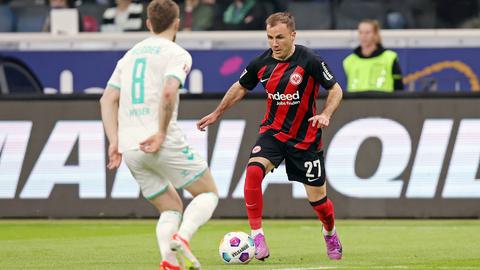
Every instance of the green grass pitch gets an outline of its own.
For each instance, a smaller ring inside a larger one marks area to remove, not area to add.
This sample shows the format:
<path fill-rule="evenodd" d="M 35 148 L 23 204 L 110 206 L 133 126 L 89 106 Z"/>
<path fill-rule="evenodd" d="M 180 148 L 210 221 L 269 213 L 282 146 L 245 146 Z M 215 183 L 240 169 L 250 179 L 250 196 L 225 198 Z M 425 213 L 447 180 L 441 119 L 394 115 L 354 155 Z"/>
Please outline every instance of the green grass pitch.
<path fill-rule="evenodd" d="M 264 262 L 253 260 L 249 265 L 227 265 L 222 263 L 218 254 L 218 244 L 224 233 L 231 231 L 248 231 L 247 220 L 213 220 L 199 230 L 192 241 L 192 248 L 201 262 L 204 270 L 229 269 L 279 269 L 288 270 L 348 269 L 480 269 L 480 220 L 339 220 L 336 225 L 344 248 L 344 258 L 340 261 L 329 261 L 326 256 L 324 243 L 320 233 L 320 223 L 315 220 L 264 220 L 264 227 L 272 256 Z M 0 269 L 131 269 L 158 269 L 159 257 L 154 230 L 156 220 L 0 220 Z"/>

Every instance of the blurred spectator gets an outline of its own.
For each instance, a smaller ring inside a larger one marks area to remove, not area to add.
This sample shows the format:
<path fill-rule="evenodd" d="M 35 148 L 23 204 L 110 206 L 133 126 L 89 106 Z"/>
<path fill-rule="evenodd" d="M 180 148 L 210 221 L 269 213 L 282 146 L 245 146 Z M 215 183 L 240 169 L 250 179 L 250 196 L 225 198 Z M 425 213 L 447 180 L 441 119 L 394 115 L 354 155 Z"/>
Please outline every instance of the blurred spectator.
<path fill-rule="evenodd" d="M 139 31 L 146 31 L 145 20 L 145 9 L 143 4 L 137 3 L 130 0 L 116 0 L 116 6 L 106 9 L 103 15 L 103 19 L 101 27 L 101 32 L 116 32 Z"/>
<path fill-rule="evenodd" d="M 8 4 L 11 1 L 7 0 L 0 0 L 0 32 L 10 32 L 14 31 L 15 21 L 14 13 Z"/>
<path fill-rule="evenodd" d="M 437 17 L 437 28 L 456 28 L 460 26 L 467 21 L 479 16 L 479 5 L 478 1 L 466 0 L 437 0 L 435 2 Z"/>
<path fill-rule="evenodd" d="M 49 4 L 50 9 L 74 8 L 75 8 L 74 1 L 72 0 L 49 0 L 48 6 Z M 50 32 L 51 27 L 50 23 L 51 25 L 50 13 L 46 18 L 43 27 L 43 32 Z M 81 14 L 78 15 L 79 23 L 78 21 L 79 32 L 83 31 L 83 27 Z"/>
<path fill-rule="evenodd" d="M 102 22 L 103 15 L 106 9 L 112 6 L 111 4 L 105 4 L 105 1 L 97 1 L 93 0 L 85 1 L 87 0 L 82 0 L 81 4 L 77 6 L 79 10 L 82 15 L 83 28 L 84 32 L 96 32 L 100 31 L 100 26 Z M 78 0 L 76 2 L 78 5 Z"/>
<path fill-rule="evenodd" d="M 461 25 L 461 28 L 480 28 L 480 19 L 478 16 L 477 18 L 473 18 L 466 21 Z"/>
<path fill-rule="evenodd" d="M 266 14 L 263 6 L 258 4 L 255 0 L 233 0 L 223 13 L 223 18 L 224 30 L 261 30 L 265 28 L 265 22 Z"/>
<path fill-rule="evenodd" d="M 83 31 L 88 32 L 98 32 L 99 30 L 98 22 L 95 17 L 88 15 L 84 16 L 82 16 L 82 21 Z"/>
<path fill-rule="evenodd" d="M 272 14 L 278 12 L 284 12 L 288 10 L 288 7 L 290 0 L 264 0 L 266 1 L 261 1 L 265 3 L 263 4 L 268 4 L 272 5 L 271 15 Z M 271 14 L 266 14 L 269 15 Z"/>
<path fill-rule="evenodd" d="M 215 0 L 186 0 L 184 4 L 181 7 L 181 15 L 182 30 L 187 31 L 198 31 L 213 30 L 218 11 Z"/>
<path fill-rule="evenodd" d="M 101 5 L 113 5 L 114 3 L 114 1 L 110 0 L 81 0 L 81 1 L 82 4 L 87 3 L 93 3 Z"/>
<path fill-rule="evenodd" d="M 347 79 L 347 92 L 377 91 L 390 92 L 404 89 L 400 66 L 398 60 L 397 54 L 393 51 L 385 49 L 381 44 L 380 29 L 378 21 L 366 19 L 362 21 L 358 26 L 358 30 L 360 46 L 355 49 L 353 53 L 346 57 L 343 62 L 344 69 Z"/>
<path fill-rule="evenodd" d="M 407 21 L 405 17 L 401 12 L 396 11 L 392 11 L 387 13 L 387 20 L 386 18 L 387 28 L 390 29 L 405 29 L 407 26 Z"/>

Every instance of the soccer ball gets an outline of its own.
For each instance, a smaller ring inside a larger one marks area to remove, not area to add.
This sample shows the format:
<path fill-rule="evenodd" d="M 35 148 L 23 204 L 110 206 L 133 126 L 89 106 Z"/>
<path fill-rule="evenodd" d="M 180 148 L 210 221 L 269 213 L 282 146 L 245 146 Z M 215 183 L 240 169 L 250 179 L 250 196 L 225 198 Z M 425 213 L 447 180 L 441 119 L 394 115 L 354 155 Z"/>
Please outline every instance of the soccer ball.
<path fill-rule="evenodd" d="M 254 257 L 255 253 L 255 247 L 253 239 L 247 234 L 243 232 L 228 232 L 223 238 L 220 244 L 219 249 L 219 254 L 222 261 L 228 264 L 247 264 Z"/>

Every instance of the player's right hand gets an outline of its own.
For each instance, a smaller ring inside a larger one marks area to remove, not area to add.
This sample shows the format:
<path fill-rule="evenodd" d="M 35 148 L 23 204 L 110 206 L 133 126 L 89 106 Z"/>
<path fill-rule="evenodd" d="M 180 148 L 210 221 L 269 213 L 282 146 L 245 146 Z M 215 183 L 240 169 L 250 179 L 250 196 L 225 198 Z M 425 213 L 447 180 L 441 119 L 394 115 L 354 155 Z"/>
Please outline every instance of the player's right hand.
<path fill-rule="evenodd" d="M 154 153 L 159 151 L 166 137 L 166 134 L 162 133 L 158 132 L 160 133 L 156 133 L 140 143 L 139 147 L 143 152 L 148 153 Z"/>
<path fill-rule="evenodd" d="M 316 115 L 308 119 L 309 122 L 312 122 L 312 126 L 318 128 L 325 128 L 329 126 L 330 116 L 329 116 L 324 113 L 320 113 L 322 114 Z"/>
<path fill-rule="evenodd" d="M 201 131 L 205 131 L 205 128 L 210 125 L 214 123 L 218 120 L 218 114 L 217 114 L 214 112 L 213 112 L 208 115 L 204 117 L 197 122 L 197 129 Z"/>
<path fill-rule="evenodd" d="M 118 151 L 118 145 L 114 144 L 110 144 L 109 147 L 108 151 L 109 161 L 107 165 L 107 168 L 111 170 L 118 168 L 120 166 L 122 158 L 122 156 Z"/>

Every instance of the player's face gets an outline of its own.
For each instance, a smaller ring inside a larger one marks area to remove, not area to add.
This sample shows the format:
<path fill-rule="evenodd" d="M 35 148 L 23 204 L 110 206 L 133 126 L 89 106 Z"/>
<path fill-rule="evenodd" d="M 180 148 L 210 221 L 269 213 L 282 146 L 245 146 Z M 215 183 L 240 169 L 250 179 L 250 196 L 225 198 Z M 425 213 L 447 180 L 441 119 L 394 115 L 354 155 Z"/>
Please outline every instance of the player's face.
<path fill-rule="evenodd" d="M 273 57 L 277 59 L 284 59 L 289 55 L 293 48 L 296 33 L 288 28 L 286 24 L 281 23 L 274 26 L 267 25 L 267 36 L 269 45 L 273 52 Z"/>
<path fill-rule="evenodd" d="M 374 26 L 369 23 L 362 23 L 358 26 L 358 30 L 360 45 L 362 47 L 375 45 L 376 41 L 376 35 L 374 31 Z"/>
<path fill-rule="evenodd" d="M 50 3 L 50 7 L 53 8 L 67 8 L 68 6 L 67 0 L 51 0 L 49 1 Z"/>

